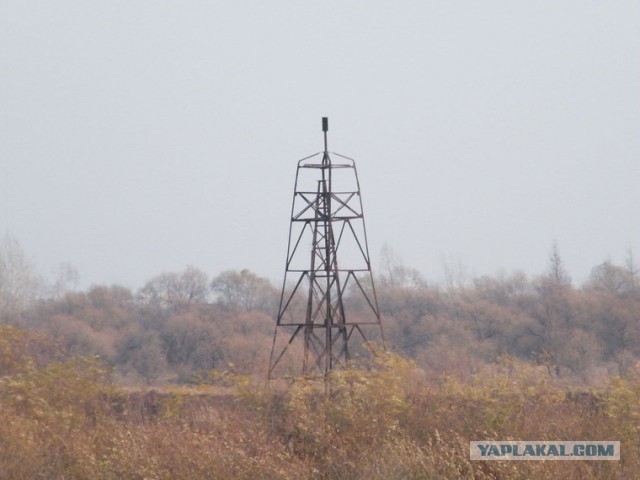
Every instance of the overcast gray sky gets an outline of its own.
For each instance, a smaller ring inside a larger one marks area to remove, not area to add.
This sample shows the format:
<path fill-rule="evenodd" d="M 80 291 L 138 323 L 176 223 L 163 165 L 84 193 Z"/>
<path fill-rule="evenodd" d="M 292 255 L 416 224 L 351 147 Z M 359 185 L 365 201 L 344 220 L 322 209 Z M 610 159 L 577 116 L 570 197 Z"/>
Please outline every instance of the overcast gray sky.
<path fill-rule="evenodd" d="M 322 150 L 321 116 L 330 117 L 329 149 L 357 159 L 372 256 L 377 263 L 386 242 L 406 265 L 419 269 L 429 281 L 443 278 L 443 262 L 464 264 L 472 276 L 522 269 L 532 275 L 543 273 L 554 238 L 571 276 L 580 283 L 594 266 L 607 259 L 622 265 L 629 247 L 640 258 L 640 4 L 637 0 L 333 1 L 264 1 L 0 0 L 0 154 L 0 229 L 16 237 L 41 272 L 48 275 L 60 262 L 69 262 L 79 271 L 82 284 L 117 283 L 136 288 L 153 275 L 194 265 L 213 275 L 230 268 L 247 268 L 277 281 L 283 273 L 296 160 Z"/>

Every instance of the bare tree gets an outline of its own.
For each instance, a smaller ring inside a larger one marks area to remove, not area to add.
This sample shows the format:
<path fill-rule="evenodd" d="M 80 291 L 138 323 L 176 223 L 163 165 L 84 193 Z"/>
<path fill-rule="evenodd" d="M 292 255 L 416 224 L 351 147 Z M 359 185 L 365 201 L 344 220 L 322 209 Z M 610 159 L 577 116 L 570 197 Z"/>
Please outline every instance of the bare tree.
<path fill-rule="evenodd" d="M 153 278 L 140 290 L 138 295 L 141 302 L 164 308 L 177 308 L 183 306 L 203 303 L 207 302 L 209 292 L 207 275 L 200 270 L 192 266 L 188 266 L 183 272 L 165 272 Z"/>
<path fill-rule="evenodd" d="M 472 275 L 461 257 L 456 258 L 443 256 L 441 260 L 443 269 L 444 279 L 444 286 L 449 293 L 463 291 L 470 286 Z"/>
<path fill-rule="evenodd" d="M 239 272 L 234 270 L 226 271 L 214 278 L 211 284 L 211 289 L 218 294 L 218 303 L 225 307 L 238 310 L 253 311 L 262 311 L 266 313 L 273 313 L 277 296 L 277 292 L 268 279 L 262 278 L 246 269 Z"/>
<path fill-rule="evenodd" d="M 592 268 L 588 282 L 586 284 L 586 289 L 605 291 L 616 294 L 625 294 L 633 291 L 634 282 L 633 278 L 632 271 L 629 267 L 623 267 L 615 265 L 607 260 L 601 264 Z"/>
<path fill-rule="evenodd" d="M 549 259 L 548 276 L 554 281 L 560 284 L 571 284 L 571 279 L 569 275 L 564 266 L 564 263 L 560 255 L 558 246 L 557 241 L 554 240 L 552 244 L 551 250 L 549 255 Z"/>
<path fill-rule="evenodd" d="M 17 240 L 7 233 L 0 243 L 0 314 L 13 314 L 21 311 L 28 307 L 37 297 L 41 283 L 32 264 L 27 258 Z"/>
<path fill-rule="evenodd" d="M 637 265 L 634 256 L 633 251 L 630 247 L 627 252 L 627 256 L 625 262 L 625 266 L 628 274 L 630 287 L 631 291 L 635 292 L 638 286 L 637 279 L 640 270 Z"/>
<path fill-rule="evenodd" d="M 427 283 L 419 271 L 413 268 L 406 267 L 398 256 L 388 244 L 384 244 L 381 251 L 381 261 L 382 265 L 381 272 L 377 279 L 377 284 L 383 288 L 387 287 L 396 288 L 427 288 Z"/>
<path fill-rule="evenodd" d="M 57 299 L 62 298 L 66 293 L 75 291 L 77 288 L 79 280 L 79 275 L 77 270 L 68 262 L 59 264 L 55 272 L 56 277 L 51 287 L 51 295 Z"/>

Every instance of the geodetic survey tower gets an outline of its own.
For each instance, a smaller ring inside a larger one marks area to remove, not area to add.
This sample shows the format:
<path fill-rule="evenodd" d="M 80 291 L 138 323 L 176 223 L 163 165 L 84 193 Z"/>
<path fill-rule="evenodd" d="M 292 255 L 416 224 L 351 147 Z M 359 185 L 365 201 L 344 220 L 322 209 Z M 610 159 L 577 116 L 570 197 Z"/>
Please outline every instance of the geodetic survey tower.
<path fill-rule="evenodd" d="M 327 379 L 332 369 L 348 367 L 353 359 L 366 354 L 371 340 L 383 342 L 383 333 L 372 273 L 359 183 L 354 160 L 339 154 L 327 151 L 328 120 L 325 116 L 322 120 L 325 150 L 298 161 L 294 191 L 285 272 L 269 366 L 269 379 L 303 376 Z"/>

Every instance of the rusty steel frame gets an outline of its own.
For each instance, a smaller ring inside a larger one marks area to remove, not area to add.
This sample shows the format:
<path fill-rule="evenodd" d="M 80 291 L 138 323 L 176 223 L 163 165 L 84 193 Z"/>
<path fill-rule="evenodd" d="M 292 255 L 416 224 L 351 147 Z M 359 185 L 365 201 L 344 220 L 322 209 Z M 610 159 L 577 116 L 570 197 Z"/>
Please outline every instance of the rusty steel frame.
<path fill-rule="evenodd" d="M 268 379 L 280 378 L 274 372 L 294 341 L 301 337 L 303 342 L 302 365 L 301 376 L 311 378 L 322 378 L 326 381 L 334 368 L 348 368 L 351 363 L 351 350 L 349 344 L 355 332 L 365 345 L 371 345 L 364 330 L 375 327 L 384 346 L 384 338 L 372 272 L 358 176 L 354 159 L 327 150 L 328 120 L 325 116 L 322 120 L 325 150 L 298 161 L 291 212 L 286 266 L 269 364 Z M 355 320 L 349 321 L 344 299 L 358 296 L 367 314 L 363 319 L 361 310 Z M 341 245 L 351 243 L 356 263 L 342 268 L 338 262 Z M 334 178 L 339 170 L 350 179 L 352 187 L 334 192 Z M 301 183 L 301 173 L 310 173 L 317 186 L 313 189 L 305 188 Z M 276 340 L 279 334 L 290 335 L 283 347 L 276 348 Z M 301 267 L 293 261 L 302 255 L 305 260 Z M 292 305 L 301 297 L 302 302 L 298 302 L 298 313 Z M 339 163 L 333 163 L 331 155 L 339 157 Z"/>

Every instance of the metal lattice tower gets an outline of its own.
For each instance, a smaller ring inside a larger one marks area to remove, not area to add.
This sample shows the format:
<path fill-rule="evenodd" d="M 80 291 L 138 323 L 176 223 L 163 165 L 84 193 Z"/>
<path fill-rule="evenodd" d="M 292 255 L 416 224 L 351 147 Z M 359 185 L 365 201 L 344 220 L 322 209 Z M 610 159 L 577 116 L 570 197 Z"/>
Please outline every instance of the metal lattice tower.
<path fill-rule="evenodd" d="M 299 376 L 328 379 L 333 368 L 347 368 L 354 357 L 361 356 L 371 350 L 370 340 L 384 342 L 378 304 L 373 281 L 359 182 L 354 160 L 336 153 L 330 153 L 339 159 L 336 164 L 332 161 L 327 145 L 328 120 L 325 116 L 322 120 L 324 136 L 324 151 L 298 161 L 292 206 L 286 266 L 269 367 L 268 379 Z"/>

